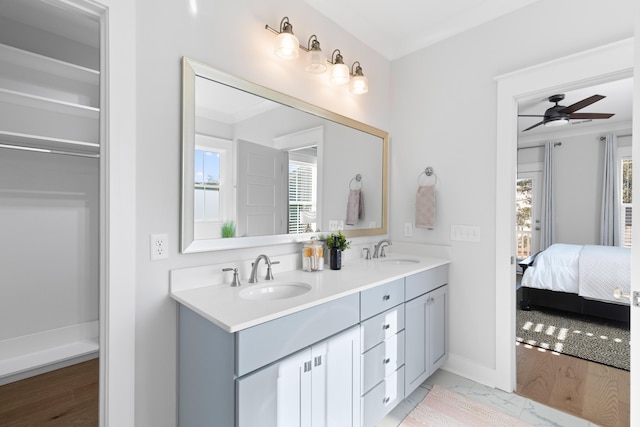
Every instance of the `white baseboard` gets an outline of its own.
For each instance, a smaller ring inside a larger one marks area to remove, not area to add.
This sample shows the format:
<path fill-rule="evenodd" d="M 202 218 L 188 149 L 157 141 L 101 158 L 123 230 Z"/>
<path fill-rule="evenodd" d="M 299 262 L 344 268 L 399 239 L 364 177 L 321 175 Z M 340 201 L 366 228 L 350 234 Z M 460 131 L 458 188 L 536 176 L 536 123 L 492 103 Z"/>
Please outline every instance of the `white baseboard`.
<path fill-rule="evenodd" d="M 450 353 L 447 360 L 441 369 L 469 379 L 481 384 L 495 388 L 496 380 L 495 382 L 496 374 L 495 369 L 485 367 L 476 363 L 476 362 L 455 354 Z"/>
<path fill-rule="evenodd" d="M 0 341 L 0 385 L 6 384 L 56 369 L 98 357 L 99 341 L 98 320 L 66 327 L 8 339 Z"/>

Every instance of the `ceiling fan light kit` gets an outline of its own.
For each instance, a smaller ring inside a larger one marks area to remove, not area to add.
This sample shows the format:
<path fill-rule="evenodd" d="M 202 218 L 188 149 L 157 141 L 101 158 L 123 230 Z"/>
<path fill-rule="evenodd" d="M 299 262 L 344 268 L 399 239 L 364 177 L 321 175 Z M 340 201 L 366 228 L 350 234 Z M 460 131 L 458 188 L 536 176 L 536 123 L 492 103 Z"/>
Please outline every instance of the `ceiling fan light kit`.
<path fill-rule="evenodd" d="M 577 102 L 569 106 L 563 106 L 558 103 L 565 98 L 565 94 L 557 94 L 549 97 L 548 101 L 556 104 L 547 109 L 543 115 L 519 115 L 519 117 L 543 117 L 541 121 L 523 130 L 523 132 L 533 129 L 541 125 L 548 126 L 559 126 L 567 124 L 573 119 L 607 119 L 615 115 L 611 113 L 577 113 L 575 112 L 605 98 L 603 95 L 594 95 Z"/>

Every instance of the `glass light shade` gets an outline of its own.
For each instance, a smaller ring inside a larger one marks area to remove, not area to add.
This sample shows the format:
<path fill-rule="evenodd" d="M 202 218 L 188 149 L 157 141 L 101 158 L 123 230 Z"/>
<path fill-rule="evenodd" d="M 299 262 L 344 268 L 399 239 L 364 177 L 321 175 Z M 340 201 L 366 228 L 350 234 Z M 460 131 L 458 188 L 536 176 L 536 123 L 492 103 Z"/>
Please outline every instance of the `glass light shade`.
<path fill-rule="evenodd" d="M 350 84 L 350 92 L 354 94 L 364 94 L 368 92 L 368 80 L 365 76 L 361 75 L 357 75 L 352 78 Z"/>
<path fill-rule="evenodd" d="M 337 85 L 342 85 L 348 83 L 350 79 L 350 75 L 349 68 L 343 63 L 336 63 L 331 67 L 330 74 L 330 82 Z"/>
<path fill-rule="evenodd" d="M 559 118 L 561 119 L 551 120 L 544 123 L 544 126 L 558 126 L 565 125 L 569 123 L 569 119 L 563 118 Z"/>
<path fill-rule="evenodd" d="M 282 32 L 275 38 L 275 54 L 281 58 L 286 59 L 296 59 L 299 55 L 299 42 L 297 38 L 294 34 L 287 32 Z"/>
<path fill-rule="evenodd" d="M 306 71 L 311 73 L 318 74 L 324 73 L 327 69 L 327 59 L 322 50 L 318 49 L 312 49 L 307 52 L 306 56 L 307 64 L 305 68 Z"/>

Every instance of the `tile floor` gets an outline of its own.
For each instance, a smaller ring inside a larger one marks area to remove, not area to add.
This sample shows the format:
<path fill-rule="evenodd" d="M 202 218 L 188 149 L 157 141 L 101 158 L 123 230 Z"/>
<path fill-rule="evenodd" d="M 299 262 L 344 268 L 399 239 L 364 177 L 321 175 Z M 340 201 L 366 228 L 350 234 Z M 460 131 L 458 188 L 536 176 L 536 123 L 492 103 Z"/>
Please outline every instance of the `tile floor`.
<path fill-rule="evenodd" d="M 593 427 L 597 425 L 585 420 L 541 404 L 513 393 L 507 393 L 501 390 L 491 388 L 468 379 L 442 370 L 438 370 L 407 398 L 385 417 L 376 427 L 397 427 L 416 405 L 422 401 L 432 387 L 436 384 L 459 393 L 486 405 L 500 410 L 535 426 L 554 427 Z"/>

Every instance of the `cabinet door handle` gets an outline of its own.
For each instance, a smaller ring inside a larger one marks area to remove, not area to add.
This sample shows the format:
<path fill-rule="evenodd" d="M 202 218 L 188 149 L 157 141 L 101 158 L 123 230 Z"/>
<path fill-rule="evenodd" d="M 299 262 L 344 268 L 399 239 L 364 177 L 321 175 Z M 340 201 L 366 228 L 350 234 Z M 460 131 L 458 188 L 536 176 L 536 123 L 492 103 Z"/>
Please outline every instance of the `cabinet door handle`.
<path fill-rule="evenodd" d="M 389 364 L 390 362 L 390 358 L 387 358 L 383 360 L 383 364 Z"/>
<path fill-rule="evenodd" d="M 311 365 L 311 361 L 306 361 L 308 362 L 304 362 L 304 372 L 308 372 L 311 371 L 312 367 Z"/>
<path fill-rule="evenodd" d="M 390 397 L 385 397 L 383 400 L 383 404 L 387 404 L 390 400 Z"/>
<path fill-rule="evenodd" d="M 316 356 L 314 359 L 314 366 L 316 367 L 321 365 L 322 363 L 322 356 Z"/>
<path fill-rule="evenodd" d="M 384 329 L 382 330 L 388 330 L 390 328 L 390 324 L 383 324 L 382 328 Z"/>
<path fill-rule="evenodd" d="M 390 299 L 390 295 L 386 294 L 382 297 L 383 301 L 386 301 Z"/>

